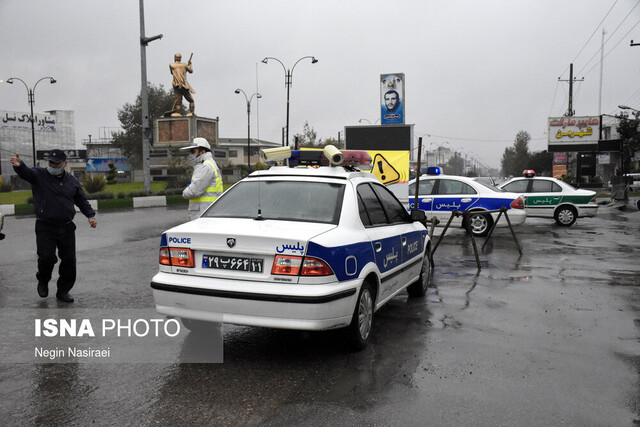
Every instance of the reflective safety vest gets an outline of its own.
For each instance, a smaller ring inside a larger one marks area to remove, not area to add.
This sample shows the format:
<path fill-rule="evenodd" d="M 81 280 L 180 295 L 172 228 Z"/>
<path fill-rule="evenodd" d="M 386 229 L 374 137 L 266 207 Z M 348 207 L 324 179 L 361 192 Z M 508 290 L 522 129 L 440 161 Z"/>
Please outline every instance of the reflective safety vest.
<path fill-rule="evenodd" d="M 214 174 L 215 179 L 213 185 L 206 188 L 205 192 L 200 196 L 196 198 L 190 199 L 190 202 L 208 202 L 210 203 L 216 200 L 224 191 L 222 178 L 219 175 L 216 167 L 214 163 L 210 160 L 206 160 L 202 163 L 205 163 L 212 167 Z"/>

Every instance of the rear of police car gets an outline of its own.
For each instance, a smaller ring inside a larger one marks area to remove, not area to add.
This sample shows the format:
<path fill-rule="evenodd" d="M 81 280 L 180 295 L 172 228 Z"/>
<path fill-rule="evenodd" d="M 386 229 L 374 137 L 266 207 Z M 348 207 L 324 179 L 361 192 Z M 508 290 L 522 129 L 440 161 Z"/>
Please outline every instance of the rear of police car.
<path fill-rule="evenodd" d="M 188 319 L 290 329 L 320 330 L 348 326 L 351 321 L 360 280 L 344 276 L 345 260 L 327 248 L 341 242 L 364 242 L 366 235 L 343 211 L 358 210 L 353 187 L 346 177 L 350 174 L 341 168 L 297 169 L 276 166 L 268 171 L 256 172 L 227 191 L 199 219 L 168 230 L 162 236 L 159 257 L 160 269 L 151 282 L 157 311 L 162 314 Z M 364 250 L 371 250 L 371 244 L 366 242 Z"/>

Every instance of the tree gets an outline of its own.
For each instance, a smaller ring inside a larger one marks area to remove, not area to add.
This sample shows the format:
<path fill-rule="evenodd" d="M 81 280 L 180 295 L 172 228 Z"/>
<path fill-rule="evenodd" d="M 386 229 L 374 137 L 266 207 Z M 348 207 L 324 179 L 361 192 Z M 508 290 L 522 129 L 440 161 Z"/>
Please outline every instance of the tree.
<path fill-rule="evenodd" d="M 517 176 L 521 174 L 523 170 L 528 169 L 530 157 L 528 146 L 528 142 L 532 139 L 527 131 L 519 131 L 516 136 L 513 147 L 508 147 L 506 148 L 501 162 L 502 172 L 504 176 Z"/>
<path fill-rule="evenodd" d="M 117 182 L 116 178 L 117 174 L 117 168 L 113 162 L 109 162 L 108 165 L 109 170 L 106 176 L 107 184 L 110 185 L 116 184 Z"/>
<path fill-rule="evenodd" d="M 454 155 L 450 157 L 445 167 L 445 171 L 449 174 L 454 175 L 462 175 L 464 170 L 464 159 L 457 153 L 459 152 L 454 152 Z"/>
<path fill-rule="evenodd" d="M 317 148 L 324 148 L 325 146 L 330 144 L 335 146 L 339 149 L 343 147 L 343 143 L 338 141 L 331 137 L 324 140 L 318 137 L 317 133 L 314 128 L 306 121 L 303 127 L 303 132 L 294 136 L 298 138 L 298 140 L 300 147 Z"/>
<path fill-rule="evenodd" d="M 541 151 L 530 154 L 529 159 L 528 165 L 526 169 L 533 169 L 537 175 L 544 176 L 552 176 L 553 153 L 550 153 L 545 150 Z"/>
<path fill-rule="evenodd" d="M 636 152 L 640 151 L 640 112 L 637 111 L 633 114 L 635 118 L 629 118 L 628 113 L 622 113 L 616 117 L 620 118 L 617 130 L 620 136 L 622 147 L 622 167 L 621 174 L 632 172 L 630 171 L 631 161 Z"/>
<path fill-rule="evenodd" d="M 118 119 L 123 130 L 112 133 L 113 141 L 113 145 L 121 149 L 122 153 L 133 167 L 138 168 L 142 167 L 142 116 L 141 97 L 139 93 L 134 103 L 126 103 L 117 112 Z M 172 91 L 164 89 L 163 85 L 154 86 L 151 82 L 148 87 L 149 120 L 152 124 L 154 119 L 162 117 L 165 112 L 172 109 L 174 99 Z"/>

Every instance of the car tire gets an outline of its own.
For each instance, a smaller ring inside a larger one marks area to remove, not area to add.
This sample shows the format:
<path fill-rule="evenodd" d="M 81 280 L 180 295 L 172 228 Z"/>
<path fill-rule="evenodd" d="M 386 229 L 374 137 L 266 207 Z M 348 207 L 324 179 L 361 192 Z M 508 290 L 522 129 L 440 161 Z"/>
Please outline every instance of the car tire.
<path fill-rule="evenodd" d="M 431 275 L 431 265 L 430 248 L 428 247 L 423 259 L 420 275 L 417 281 L 416 281 L 407 287 L 407 292 L 410 297 L 420 297 L 424 296 L 427 292 L 428 287 Z"/>
<path fill-rule="evenodd" d="M 358 295 L 351 323 L 346 331 L 348 340 L 351 348 L 355 350 L 361 350 L 366 347 L 371 331 L 373 322 L 374 300 L 372 287 L 368 281 L 365 281 L 362 286 Z"/>
<path fill-rule="evenodd" d="M 467 221 L 469 222 L 468 228 L 466 222 L 462 222 L 465 229 L 470 230 L 473 235 L 477 237 L 482 237 L 487 235 L 491 229 L 493 223 L 493 219 L 490 214 L 486 214 L 479 212 L 471 212 L 468 217 Z"/>
<path fill-rule="evenodd" d="M 575 208 L 571 206 L 561 206 L 555 211 L 554 216 L 556 223 L 561 226 L 570 226 L 574 224 L 577 218 L 577 213 Z"/>

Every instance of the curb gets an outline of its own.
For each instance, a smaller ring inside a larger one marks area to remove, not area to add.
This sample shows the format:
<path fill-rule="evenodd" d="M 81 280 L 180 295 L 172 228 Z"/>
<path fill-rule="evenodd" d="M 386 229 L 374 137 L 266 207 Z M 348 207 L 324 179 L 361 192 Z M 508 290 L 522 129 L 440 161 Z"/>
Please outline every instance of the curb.
<path fill-rule="evenodd" d="M 188 200 L 184 199 L 181 195 L 176 196 L 154 196 L 138 197 L 119 199 L 90 199 L 89 202 L 92 208 L 97 212 L 103 210 L 122 208 L 164 207 L 164 206 L 180 204 L 187 204 Z M 5 216 L 24 215 L 33 214 L 33 205 L 29 204 L 0 204 L 0 212 Z M 80 212 L 79 208 L 75 206 L 76 212 Z"/>

